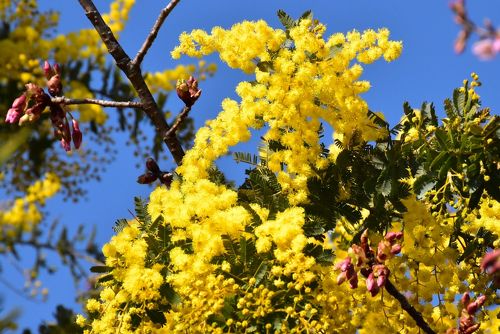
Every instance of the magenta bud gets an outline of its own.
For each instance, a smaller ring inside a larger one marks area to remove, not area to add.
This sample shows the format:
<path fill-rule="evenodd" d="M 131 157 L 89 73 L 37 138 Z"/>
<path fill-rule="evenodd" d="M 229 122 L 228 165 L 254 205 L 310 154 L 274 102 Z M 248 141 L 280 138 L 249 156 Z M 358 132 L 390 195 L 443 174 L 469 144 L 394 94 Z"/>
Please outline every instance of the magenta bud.
<path fill-rule="evenodd" d="M 49 62 L 46 60 L 44 63 L 43 68 L 44 74 L 47 80 L 51 78 L 54 74 L 54 71 L 51 66 Z"/>
<path fill-rule="evenodd" d="M 341 272 L 337 277 L 337 284 L 340 285 L 344 282 L 346 281 L 347 277 L 346 278 L 346 274 L 345 272 Z"/>
<path fill-rule="evenodd" d="M 482 260 L 480 265 L 481 271 L 485 272 L 490 275 L 495 273 L 500 270 L 500 249 L 496 249 L 493 251 L 485 254 L 485 255 Z"/>
<path fill-rule="evenodd" d="M 366 284 L 368 291 L 373 291 L 371 290 L 375 289 L 375 278 L 373 272 L 371 272 L 368 276 L 366 280 Z"/>
<path fill-rule="evenodd" d="M 479 307 L 481 307 L 484 303 L 486 300 L 486 296 L 484 295 L 481 296 L 476 299 L 476 301 Z"/>
<path fill-rule="evenodd" d="M 27 95 L 23 94 L 22 95 L 15 99 L 13 103 L 12 104 L 12 108 L 21 109 L 19 110 L 24 110 L 24 109 L 26 105 L 26 96 Z"/>
<path fill-rule="evenodd" d="M 400 253 L 402 248 L 403 247 L 399 244 L 396 244 L 391 247 L 391 254 L 395 255 Z"/>
<path fill-rule="evenodd" d="M 63 138 L 61 138 L 60 142 L 63 149 L 67 152 L 71 151 L 71 149 L 70 142 L 66 140 L 65 140 L 64 136 Z"/>
<path fill-rule="evenodd" d="M 385 237 L 385 239 L 391 242 L 395 240 L 398 240 L 402 238 L 403 234 L 402 232 L 388 232 Z"/>
<path fill-rule="evenodd" d="M 55 72 L 55 74 L 60 75 L 61 75 L 62 71 L 61 73 L 61 68 L 59 64 L 57 63 L 55 63 L 53 67 Z"/>
<path fill-rule="evenodd" d="M 18 123 L 21 117 L 22 117 L 22 113 L 17 109 L 13 108 L 10 108 L 7 113 L 5 120 L 6 123 L 10 123 L 15 124 L 13 123 Z"/>
<path fill-rule="evenodd" d="M 76 149 L 80 149 L 79 148 L 82 142 L 82 138 L 83 136 L 81 131 L 80 131 L 78 122 L 74 119 L 72 121 L 73 132 L 72 130 L 72 137 L 73 143 Z"/>
<path fill-rule="evenodd" d="M 59 74 L 56 74 L 49 79 L 47 83 L 48 90 L 50 94 L 51 95 L 55 97 L 55 96 L 59 96 L 62 95 L 62 86 L 61 79 Z"/>
<path fill-rule="evenodd" d="M 469 304 L 470 300 L 470 295 L 468 291 L 464 293 L 461 298 L 461 302 L 464 306 L 465 307 Z"/>
<path fill-rule="evenodd" d="M 381 275 L 377 277 L 377 286 L 380 287 L 384 286 L 387 278 L 385 275 Z"/>

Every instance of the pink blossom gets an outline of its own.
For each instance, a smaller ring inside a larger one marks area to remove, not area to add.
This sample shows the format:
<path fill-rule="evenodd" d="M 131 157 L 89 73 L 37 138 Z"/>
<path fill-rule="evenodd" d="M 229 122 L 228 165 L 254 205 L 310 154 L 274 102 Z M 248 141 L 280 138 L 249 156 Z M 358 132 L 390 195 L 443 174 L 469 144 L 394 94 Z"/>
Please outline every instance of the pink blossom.
<path fill-rule="evenodd" d="M 494 251 L 487 253 L 486 253 L 481 262 L 480 267 L 482 271 L 487 273 L 488 274 L 492 275 L 500 271 L 500 249 L 495 249 Z"/>
<path fill-rule="evenodd" d="M 483 39 L 478 41 L 474 43 L 472 50 L 472 51 L 479 59 L 484 60 L 489 60 L 494 58 L 496 54 L 496 52 L 494 48 L 494 45 L 493 40 L 488 38 L 489 39 Z"/>
<path fill-rule="evenodd" d="M 8 110 L 5 121 L 7 123 L 18 123 L 24 111 L 24 109 L 26 105 L 26 96 L 27 95 L 23 94 L 22 95 L 15 99 L 10 109 Z"/>

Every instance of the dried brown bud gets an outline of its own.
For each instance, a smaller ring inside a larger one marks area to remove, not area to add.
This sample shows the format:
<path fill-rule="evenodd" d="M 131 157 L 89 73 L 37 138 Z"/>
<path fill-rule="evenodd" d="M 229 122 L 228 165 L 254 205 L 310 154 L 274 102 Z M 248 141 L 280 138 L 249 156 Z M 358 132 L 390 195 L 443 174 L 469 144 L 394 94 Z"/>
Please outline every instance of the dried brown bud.
<path fill-rule="evenodd" d="M 137 182 L 141 184 L 149 184 L 153 182 L 157 179 L 157 176 L 149 171 L 143 174 L 138 177 Z"/>
<path fill-rule="evenodd" d="M 156 175 L 158 175 L 160 174 L 160 170 L 158 165 L 154 159 L 150 157 L 146 160 L 146 168 L 151 172 Z"/>

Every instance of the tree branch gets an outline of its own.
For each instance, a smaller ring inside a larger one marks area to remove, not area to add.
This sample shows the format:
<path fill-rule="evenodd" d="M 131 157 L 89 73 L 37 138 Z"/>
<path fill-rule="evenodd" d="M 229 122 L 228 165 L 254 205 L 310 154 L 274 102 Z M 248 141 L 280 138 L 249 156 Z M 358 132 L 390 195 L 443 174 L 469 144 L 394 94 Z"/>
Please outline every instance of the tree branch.
<path fill-rule="evenodd" d="M 172 135 L 166 136 L 170 128 L 165 119 L 165 116 L 159 108 L 146 83 L 145 82 L 139 66 L 133 63 L 129 56 L 125 52 L 109 27 L 104 21 L 101 15 L 94 4 L 92 0 L 78 0 L 84 10 L 87 17 L 97 31 L 117 65 L 127 77 L 137 93 L 143 106 L 143 110 L 155 126 L 156 131 L 164 141 L 178 166 L 181 164 L 184 155 L 184 151 L 177 137 Z"/>
<path fill-rule="evenodd" d="M 419 312 L 410 304 L 404 295 L 399 292 L 389 279 L 387 279 L 384 285 L 387 292 L 397 300 L 400 304 L 403 310 L 404 310 L 414 319 L 416 323 L 425 333 L 430 334 L 436 334 L 436 332 L 430 328 L 430 327 Z"/>
<path fill-rule="evenodd" d="M 185 106 L 181 112 L 177 117 L 174 123 L 167 133 L 167 137 L 174 136 L 175 136 L 176 132 L 178 128 L 182 123 L 188 115 L 190 110 L 191 110 L 191 107 Z"/>
<path fill-rule="evenodd" d="M 160 29 L 165 20 L 170 13 L 181 0 L 171 0 L 169 4 L 164 8 L 162 9 L 149 34 L 135 57 L 132 62 L 135 66 L 140 66 L 144 57 L 155 40 Z"/>
<path fill-rule="evenodd" d="M 60 97 L 55 97 L 51 98 L 51 102 L 57 104 L 73 105 L 88 104 L 94 104 L 99 105 L 105 107 L 130 108 L 143 108 L 143 104 L 141 102 L 127 101 L 114 101 L 94 99 L 87 98 L 83 99 L 73 99 L 62 96 Z"/>

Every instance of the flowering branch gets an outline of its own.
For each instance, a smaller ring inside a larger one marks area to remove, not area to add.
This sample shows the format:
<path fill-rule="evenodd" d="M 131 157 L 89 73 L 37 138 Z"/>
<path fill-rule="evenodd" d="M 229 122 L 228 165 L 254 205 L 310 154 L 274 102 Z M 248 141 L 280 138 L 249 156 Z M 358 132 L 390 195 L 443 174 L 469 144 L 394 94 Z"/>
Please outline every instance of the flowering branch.
<path fill-rule="evenodd" d="M 417 311 L 389 280 L 390 271 L 384 262 L 400 253 L 402 247 L 400 243 L 403 237 L 402 232 L 391 232 L 387 233 L 382 241 L 380 241 L 376 250 L 371 248 L 366 229 L 361 236 L 360 245 L 354 244 L 350 247 L 349 251 L 352 256 L 349 256 L 334 266 L 341 271 L 337 278 L 337 283 L 340 284 L 347 280 L 352 288 L 357 288 L 358 284 L 358 278 L 357 269 L 366 279 L 366 287 L 373 297 L 379 292 L 380 288 L 384 287 L 400 304 L 402 308 L 414 319 L 417 325 L 427 334 L 435 334 L 423 317 L 421 313 Z"/>
<path fill-rule="evenodd" d="M 385 284 L 385 288 L 387 292 L 397 300 L 400 304 L 402 309 L 406 311 L 413 319 L 416 323 L 418 327 L 422 329 L 425 333 L 430 334 L 435 334 L 436 332 L 429 327 L 428 323 L 424 319 L 421 313 L 416 310 L 408 301 L 404 295 L 399 292 L 389 279 L 386 279 Z"/>
<path fill-rule="evenodd" d="M 169 4 L 164 8 L 161 11 L 154 25 L 146 39 L 135 57 L 132 62 L 135 66 L 140 66 L 144 57 L 155 40 L 160 29 L 165 20 L 170 13 L 181 0 L 171 0 Z"/>
<path fill-rule="evenodd" d="M 127 77 L 137 93 L 143 106 L 143 110 L 155 126 L 155 129 L 167 146 L 177 164 L 180 165 L 184 155 L 184 151 L 177 137 L 173 133 L 168 134 L 170 127 L 166 121 L 164 115 L 159 108 L 143 77 L 139 64 L 133 62 L 124 50 L 109 27 L 104 21 L 101 15 L 94 4 L 92 0 L 78 0 L 84 10 L 87 17 L 97 31 L 117 65 Z M 148 46 L 144 48 L 147 50 Z"/>
<path fill-rule="evenodd" d="M 91 104 L 99 105 L 105 107 L 128 108 L 143 108 L 143 104 L 141 102 L 129 101 L 116 101 L 93 99 L 88 98 L 82 99 L 73 99 L 62 96 L 56 97 L 51 98 L 51 103 L 58 104 L 70 105 Z"/>
<path fill-rule="evenodd" d="M 497 30 L 493 25 L 490 20 L 486 19 L 485 21 L 484 28 L 479 26 L 470 19 L 465 6 L 465 0 L 455 0 L 449 4 L 451 9 L 455 15 L 454 19 L 457 24 L 462 26 L 462 29 L 459 33 L 455 43 L 454 48 L 456 53 L 461 53 L 465 50 L 466 44 L 471 35 L 475 33 L 479 36 L 480 40 L 474 44 L 472 52 L 481 59 L 486 60 L 492 59 L 496 54 L 500 52 L 500 30 Z"/>

